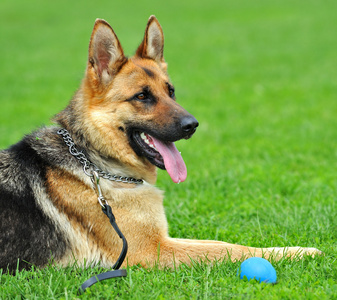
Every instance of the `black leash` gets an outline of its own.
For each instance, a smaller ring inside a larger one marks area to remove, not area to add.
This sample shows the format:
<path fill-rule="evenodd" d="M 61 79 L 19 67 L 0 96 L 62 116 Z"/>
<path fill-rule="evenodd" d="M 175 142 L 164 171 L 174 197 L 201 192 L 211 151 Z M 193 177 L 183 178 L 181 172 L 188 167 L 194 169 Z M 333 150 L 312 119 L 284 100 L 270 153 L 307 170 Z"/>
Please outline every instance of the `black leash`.
<path fill-rule="evenodd" d="M 102 193 L 100 185 L 100 177 L 113 181 L 134 184 L 143 184 L 144 180 L 128 177 L 113 175 L 100 169 L 94 164 L 87 159 L 83 152 L 77 150 L 74 142 L 69 133 L 66 129 L 61 128 L 57 132 L 57 134 L 61 135 L 65 143 L 69 148 L 70 154 L 77 158 L 79 162 L 83 165 L 83 170 L 86 175 L 90 177 L 94 188 L 98 196 L 98 201 L 101 206 L 103 211 L 109 219 L 111 224 L 116 232 L 123 241 L 123 247 L 120 255 L 117 261 L 113 266 L 114 271 L 110 271 L 96 275 L 85 281 L 81 286 L 78 291 L 79 294 L 83 294 L 87 288 L 100 281 L 117 277 L 124 277 L 128 274 L 125 269 L 119 270 L 127 254 L 128 246 L 126 239 L 117 225 L 111 208 L 108 204 Z"/>
<path fill-rule="evenodd" d="M 112 226 L 123 242 L 123 247 L 119 257 L 116 263 L 111 267 L 115 270 L 99 274 L 92 277 L 85 281 L 81 286 L 78 291 L 79 294 L 84 294 L 85 290 L 93 285 L 98 282 L 108 279 L 119 277 L 126 277 L 127 273 L 126 269 L 119 269 L 123 262 L 126 256 L 128 248 L 127 240 L 126 239 L 120 230 L 115 220 L 115 216 L 113 215 L 111 207 L 106 203 L 102 206 L 102 210 L 106 215 L 109 219 Z"/>

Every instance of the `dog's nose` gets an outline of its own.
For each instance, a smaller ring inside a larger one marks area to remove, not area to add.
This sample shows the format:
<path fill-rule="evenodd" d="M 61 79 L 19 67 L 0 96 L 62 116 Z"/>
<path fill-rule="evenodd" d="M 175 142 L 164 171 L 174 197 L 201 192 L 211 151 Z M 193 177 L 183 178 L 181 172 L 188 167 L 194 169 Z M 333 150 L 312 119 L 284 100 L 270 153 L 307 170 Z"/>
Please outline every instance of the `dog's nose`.
<path fill-rule="evenodd" d="M 183 117 L 181 120 L 181 127 L 184 133 L 185 133 L 188 135 L 190 135 L 194 133 L 199 124 L 197 120 L 191 115 L 190 115 Z"/>

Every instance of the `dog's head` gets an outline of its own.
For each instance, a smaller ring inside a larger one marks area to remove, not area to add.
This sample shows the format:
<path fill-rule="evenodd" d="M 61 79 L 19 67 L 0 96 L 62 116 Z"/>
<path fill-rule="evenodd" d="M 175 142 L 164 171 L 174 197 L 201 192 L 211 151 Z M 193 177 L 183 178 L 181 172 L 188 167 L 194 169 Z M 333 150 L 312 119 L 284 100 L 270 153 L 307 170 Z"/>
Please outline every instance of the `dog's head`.
<path fill-rule="evenodd" d="M 180 182 L 186 179 L 186 167 L 182 158 L 174 144 L 177 140 L 191 138 L 198 125 L 197 120 L 177 103 L 175 97 L 175 90 L 167 74 L 167 66 L 163 57 L 164 38 L 162 29 L 157 19 L 151 15 L 146 27 L 144 38 L 133 57 L 129 58 L 125 57 L 123 50 L 115 33 L 108 23 L 101 19 L 96 20 L 90 42 L 88 64 L 85 78 L 82 85 L 81 91 L 85 109 L 86 121 L 90 123 L 89 127 L 91 141 L 103 154 L 116 159 L 135 171 L 137 175 L 149 180 L 150 176 L 147 172 L 154 172 L 156 166 L 162 169 L 166 169 L 174 182 Z"/>

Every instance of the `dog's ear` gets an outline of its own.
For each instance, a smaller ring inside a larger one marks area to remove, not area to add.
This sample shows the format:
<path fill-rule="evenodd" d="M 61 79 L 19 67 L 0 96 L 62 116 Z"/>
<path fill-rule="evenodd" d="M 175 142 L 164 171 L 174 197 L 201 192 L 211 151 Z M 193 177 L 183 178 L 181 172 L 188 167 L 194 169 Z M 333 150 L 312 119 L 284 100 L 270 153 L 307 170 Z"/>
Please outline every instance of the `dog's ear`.
<path fill-rule="evenodd" d="M 146 28 L 144 38 L 142 42 L 138 48 L 136 52 L 136 56 L 143 58 L 148 58 L 154 60 L 159 64 L 165 64 L 164 57 L 163 58 L 164 38 L 162 28 L 158 21 L 153 14 L 149 19 Z"/>
<path fill-rule="evenodd" d="M 101 19 L 97 19 L 94 26 L 90 41 L 89 48 L 88 71 L 100 82 L 106 83 L 110 81 L 117 72 L 126 61 L 127 59 L 124 55 L 124 53 L 120 43 L 115 33 L 109 24 L 105 21 Z"/>

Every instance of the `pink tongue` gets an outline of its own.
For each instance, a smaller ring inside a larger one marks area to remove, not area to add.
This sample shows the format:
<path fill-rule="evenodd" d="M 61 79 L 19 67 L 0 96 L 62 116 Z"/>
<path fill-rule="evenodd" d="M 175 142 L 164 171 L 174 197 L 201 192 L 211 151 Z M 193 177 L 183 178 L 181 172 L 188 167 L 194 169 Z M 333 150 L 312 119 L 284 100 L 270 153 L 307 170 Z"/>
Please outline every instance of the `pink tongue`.
<path fill-rule="evenodd" d="M 173 142 L 169 143 L 163 143 L 162 141 L 158 140 L 151 136 L 153 142 L 156 148 L 162 156 L 164 160 L 164 164 L 167 171 L 174 183 L 184 182 L 187 176 L 187 171 L 186 166 L 182 157 L 178 150 Z"/>

